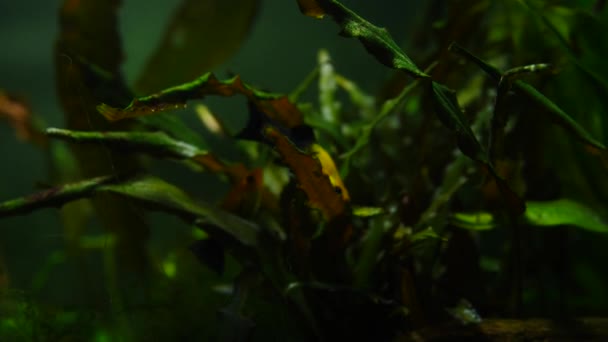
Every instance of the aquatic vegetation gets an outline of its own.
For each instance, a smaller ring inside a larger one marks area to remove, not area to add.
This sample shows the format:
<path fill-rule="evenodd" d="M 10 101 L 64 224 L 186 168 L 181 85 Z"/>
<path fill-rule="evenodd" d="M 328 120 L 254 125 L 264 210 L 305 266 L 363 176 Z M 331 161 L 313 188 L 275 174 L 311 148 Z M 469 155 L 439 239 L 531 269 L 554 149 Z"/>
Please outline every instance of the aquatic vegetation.
<path fill-rule="evenodd" d="M 330 46 L 318 53 L 317 67 L 289 94 L 272 93 L 236 75 L 222 79 L 210 71 L 237 50 L 253 24 L 261 2 L 242 0 L 226 9 L 223 1 L 183 1 L 158 48 L 132 87 L 121 74 L 122 50 L 117 25 L 119 8 L 113 1 L 66 1 L 62 5 L 55 57 L 58 93 L 67 127 L 43 129 L 21 99 L 0 92 L 0 111 L 22 140 L 34 142 L 53 159 L 54 184 L 38 192 L 0 203 L 0 218 L 52 207 L 60 209 L 67 248 L 49 257 L 38 283 L 46 283 L 54 265 L 98 255 L 97 285 L 82 281 L 83 293 L 107 293 L 109 301 L 88 298 L 87 310 L 49 307 L 9 287 L 7 272 L 0 268 L 0 334 L 14 339 L 175 340 L 189 339 L 256 340 L 410 340 L 466 337 L 551 339 L 605 336 L 605 318 L 581 319 L 586 315 L 605 315 L 607 274 L 601 273 L 600 251 L 583 255 L 584 250 L 569 245 L 573 239 L 598 244 L 606 242 L 607 156 L 608 71 L 602 59 L 607 49 L 602 33 L 608 14 L 599 0 L 593 8 L 584 1 L 495 3 L 490 1 L 428 2 L 406 52 L 390 33 L 336 0 L 293 0 L 304 16 L 336 22 L 343 37 L 358 39 L 364 52 L 395 73 L 375 95 L 335 70 Z M 192 230 L 160 251 L 150 248 L 159 240 L 150 229 L 150 212 L 161 212 L 178 218 Z M 226 116 L 199 103 L 213 97 L 245 100 L 246 125 L 236 132 L 225 124 Z M 193 177 L 176 184 L 155 173 L 150 160 L 171 160 Z M 214 189 L 210 183 L 224 184 L 217 201 L 194 195 L 194 189 Z M 578 328 L 556 327 L 550 320 L 526 321 L 528 317 L 572 318 Z M 187 126 L 180 113 L 193 104 L 201 127 Z M 572 272 L 567 285 L 551 283 L 565 280 L 558 274 L 537 271 L 548 266 Z M 95 235 L 86 227 L 94 219 L 101 227 Z M 310 104 L 303 94 L 314 92 L 319 103 Z M 562 245 L 577 252 L 562 257 Z"/>

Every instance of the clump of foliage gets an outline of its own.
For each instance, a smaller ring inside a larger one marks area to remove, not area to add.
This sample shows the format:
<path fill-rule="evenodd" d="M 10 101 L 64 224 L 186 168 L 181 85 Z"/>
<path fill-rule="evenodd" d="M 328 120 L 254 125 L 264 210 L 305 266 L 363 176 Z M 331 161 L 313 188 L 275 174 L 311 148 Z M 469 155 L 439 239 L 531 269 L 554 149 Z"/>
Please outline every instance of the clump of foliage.
<path fill-rule="evenodd" d="M 568 260 L 577 271 L 567 287 L 552 282 L 561 276 L 537 271 L 547 265 L 564 268 L 559 248 L 538 248 L 544 243 L 569 244 L 573 236 L 589 243 L 608 232 L 603 204 L 608 194 L 605 138 L 608 134 L 608 72 L 602 59 L 608 51 L 604 34 L 608 21 L 603 2 L 568 1 L 550 2 L 430 1 L 407 55 L 388 33 L 335 0 L 297 0 L 303 15 L 334 20 L 343 36 L 358 39 L 365 50 L 396 74 L 375 96 L 336 71 L 327 50 L 319 51 L 318 66 L 291 94 L 274 94 L 236 77 L 221 79 L 208 71 L 235 50 L 250 26 L 259 2 L 243 0 L 241 10 L 222 9 L 220 2 L 185 1 L 163 42 L 133 90 L 145 96 L 135 96 L 120 74 L 121 48 L 116 26 L 117 5 L 109 1 L 64 2 L 56 56 L 57 82 L 68 129 L 48 128 L 45 136 L 28 120 L 18 120 L 7 104 L 0 108 L 22 132 L 30 132 L 56 159 L 56 185 L 36 194 L 0 203 L 0 216 L 23 214 L 48 206 L 62 207 L 68 254 L 77 258 L 87 253 L 103 253 L 106 285 L 114 300 L 109 307 L 97 307 L 101 320 L 87 322 L 92 331 L 68 330 L 65 335 L 139 338 L 190 338 L 322 340 L 347 339 L 379 340 L 466 336 L 548 338 L 570 333 L 545 322 L 496 322 L 484 318 L 602 314 L 606 299 L 588 284 L 608 284 L 607 274 L 592 276 L 590 256 Z M 210 173 L 231 186 L 219 204 L 211 204 L 152 174 L 143 156 L 175 160 L 196 172 Z M 142 208 L 170 213 L 196 227 L 189 240 L 155 264 L 148 250 L 148 231 Z M 241 97 L 247 100 L 247 124 L 239 133 L 229 132 L 224 118 L 201 104 L 196 107 L 207 135 L 201 136 L 175 116 L 190 101 L 211 97 Z M 211 42 L 199 41 L 201 26 L 187 14 L 210 10 L 200 3 L 217 3 L 215 17 L 234 24 Z M 136 278 L 149 279 L 137 301 L 130 298 L 123 278 L 135 271 Z M 96 213 L 105 230 L 102 236 L 85 235 L 86 216 Z M 314 105 L 300 100 L 317 81 L 319 102 Z M 214 151 L 210 138 L 229 146 L 236 158 Z M 170 39 L 177 29 L 193 33 L 180 46 Z M 5 331 L 24 314 L 20 311 L 0 327 Z M 55 139 L 69 142 L 72 154 L 63 153 Z M 597 326 L 605 321 L 577 321 L 579 325 Z M 70 323 L 82 326 L 82 317 L 70 317 Z"/>

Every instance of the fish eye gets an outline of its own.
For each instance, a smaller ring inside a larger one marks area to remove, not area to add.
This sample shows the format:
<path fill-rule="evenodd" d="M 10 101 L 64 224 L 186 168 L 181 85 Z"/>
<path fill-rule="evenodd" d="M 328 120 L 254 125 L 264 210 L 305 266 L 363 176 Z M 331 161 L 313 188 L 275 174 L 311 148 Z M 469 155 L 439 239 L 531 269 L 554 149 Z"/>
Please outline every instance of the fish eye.
<path fill-rule="evenodd" d="M 343 192 L 341 187 L 337 186 L 334 186 L 334 190 L 337 194 L 342 195 Z"/>

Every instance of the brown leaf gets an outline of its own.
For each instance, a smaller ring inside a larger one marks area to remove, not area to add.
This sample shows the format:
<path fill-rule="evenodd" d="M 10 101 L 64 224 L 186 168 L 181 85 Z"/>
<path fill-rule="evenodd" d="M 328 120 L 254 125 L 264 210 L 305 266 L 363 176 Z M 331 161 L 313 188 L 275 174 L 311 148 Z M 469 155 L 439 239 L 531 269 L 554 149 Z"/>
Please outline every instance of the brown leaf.
<path fill-rule="evenodd" d="M 312 17 L 318 19 L 320 19 L 324 17 L 326 13 L 325 11 L 319 4 L 316 0 L 298 0 L 298 3 L 300 10 L 304 15 Z"/>
<path fill-rule="evenodd" d="M 222 208 L 233 213 L 246 217 L 250 216 L 260 207 L 274 213 L 278 213 L 278 205 L 276 196 L 269 191 L 264 185 L 263 180 L 263 169 L 257 169 L 249 170 L 246 166 L 241 163 L 233 164 L 227 164 L 219 159 L 215 155 L 207 153 L 195 156 L 191 159 L 196 162 L 211 172 L 225 175 L 229 180 L 232 185 L 232 187 L 222 202 Z"/>
<path fill-rule="evenodd" d="M 270 126 L 266 126 L 263 132 L 264 136 L 270 141 L 280 155 L 282 160 L 294 175 L 299 188 L 306 194 L 309 206 L 320 211 L 326 221 L 330 222 L 339 217 L 346 215 L 347 211 L 347 198 L 340 187 L 333 185 L 329 176 L 324 170 L 321 161 L 317 158 L 315 154 L 306 153 L 298 149 L 286 136 L 282 134 L 274 127 Z"/>
<path fill-rule="evenodd" d="M 6 120 L 15 131 L 17 138 L 23 141 L 30 141 L 42 147 L 46 146 L 47 142 L 47 138 L 41 131 L 37 129 L 32 121 L 33 119 L 31 109 L 28 103 L 17 97 L 0 90 L 0 117 Z"/>
<path fill-rule="evenodd" d="M 229 97 L 239 94 L 243 95 L 268 117 L 286 127 L 291 128 L 303 124 L 302 114 L 299 110 L 286 96 L 260 91 L 243 82 L 239 76 L 222 81 L 217 79 L 212 73 L 207 73 L 194 81 L 166 89 L 152 95 L 136 98 L 125 108 L 117 108 L 103 103 L 97 107 L 98 111 L 110 121 L 114 121 L 154 114 L 175 109 L 184 108 L 188 100 L 201 99 L 209 95 Z"/>

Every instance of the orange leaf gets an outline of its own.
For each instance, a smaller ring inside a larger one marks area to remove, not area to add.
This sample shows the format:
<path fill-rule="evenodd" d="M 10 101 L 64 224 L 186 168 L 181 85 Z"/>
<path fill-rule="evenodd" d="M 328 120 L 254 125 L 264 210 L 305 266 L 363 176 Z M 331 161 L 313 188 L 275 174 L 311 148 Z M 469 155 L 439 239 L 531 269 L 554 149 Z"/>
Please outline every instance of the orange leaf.
<path fill-rule="evenodd" d="M 275 128 L 271 126 L 266 126 L 263 132 L 264 136 L 272 143 L 284 162 L 294 175 L 300 189 L 306 194 L 309 206 L 320 211 L 324 219 L 330 222 L 339 217 L 346 215 L 347 211 L 347 205 L 342 188 L 335 186 L 332 183 L 328 174 L 324 171 L 322 163 L 315 154 L 306 153 L 298 149 L 286 136 L 282 134 Z"/>

